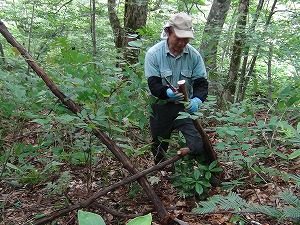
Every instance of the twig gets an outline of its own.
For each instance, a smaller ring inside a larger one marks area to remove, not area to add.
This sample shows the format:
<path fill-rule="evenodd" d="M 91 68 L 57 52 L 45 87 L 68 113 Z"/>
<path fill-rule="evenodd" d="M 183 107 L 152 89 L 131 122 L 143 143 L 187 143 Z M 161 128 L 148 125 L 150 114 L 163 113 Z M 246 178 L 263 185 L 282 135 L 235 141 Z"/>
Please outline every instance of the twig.
<path fill-rule="evenodd" d="M 92 206 L 96 206 L 95 207 L 107 212 L 112 215 L 114 216 L 121 217 L 128 219 L 134 218 L 140 216 L 145 215 L 146 213 L 130 214 L 126 213 L 122 213 L 108 207 L 103 205 L 103 204 L 96 202 L 94 202 Z M 151 209 L 148 213 L 152 211 Z"/>

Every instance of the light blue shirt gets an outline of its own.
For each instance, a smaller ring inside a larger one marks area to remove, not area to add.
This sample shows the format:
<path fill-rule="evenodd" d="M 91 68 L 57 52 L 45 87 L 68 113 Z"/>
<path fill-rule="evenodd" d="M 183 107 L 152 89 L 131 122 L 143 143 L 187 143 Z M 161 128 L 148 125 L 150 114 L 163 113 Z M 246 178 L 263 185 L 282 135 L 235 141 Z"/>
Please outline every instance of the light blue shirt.
<path fill-rule="evenodd" d="M 147 51 L 145 58 L 145 76 L 148 78 L 152 76 L 162 77 L 163 86 L 167 84 L 165 80 L 166 78 L 174 87 L 178 87 L 177 82 L 182 79 L 186 80 L 186 85 L 189 92 L 189 97 L 191 97 L 193 92 L 193 81 L 198 78 L 207 78 L 207 74 L 203 60 L 199 52 L 193 47 L 188 43 L 180 55 L 176 56 L 172 55 L 168 47 L 167 40 L 162 40 Z"/>

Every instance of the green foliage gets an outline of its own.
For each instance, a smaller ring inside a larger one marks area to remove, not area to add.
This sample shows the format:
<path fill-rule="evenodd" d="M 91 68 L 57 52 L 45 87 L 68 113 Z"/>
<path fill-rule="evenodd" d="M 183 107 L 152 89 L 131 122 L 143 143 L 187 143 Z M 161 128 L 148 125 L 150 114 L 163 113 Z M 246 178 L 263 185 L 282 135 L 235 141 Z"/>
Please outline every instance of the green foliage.
<path fill-rule="evenodd" d="M 172 178 L 172 182 L 174 186 L 178 188 L 180 196 L 184 197 L 193 196 L 199 196 L 207 192 L 211 186 L 210 181 L 213 175 L 222 171 L 222 169 L 218 167 L 217 161 L 212 162 L 210 165 L 206 165 L 191 157 L 189 159 L 181 161 L 175 164 L 175 172 Z"/>
<path fill-rule="evenodd" d="M 97 214 L 85 211 L 79 210 L 78 211 L 78 217 L 79 225 L 106 225 L 106 224 L 101 216 Z M 128 221 L 126 224 L 127 225 L 151 225 L 152 223 L 152 215 L 150 212 L 149 214 L 142 216 L 137 217 Z"/>
<path fill-rule="evenodd" d="M 226 196 L 215 195 L 207 201 L 200 202 L 197 207 L 192 210 L 196 213 L 203 214 L 217 212 L 220 210 L 225 210 L 236 214 L 249 213 L 261 213 L 266 215 L 270 217 L 273 217 L 282 221 L 291 220 L 295 221 L 299 221 L 300 217 L 300 211 L 299 198 L 294 195 L 293 193 L 289 192 L 283 192 L 279 194 L 279 197 L 288 205 L 283 208 L 276 208 L 271 206 L 263 205 L 265 206 L 247 202 L 235 193 L 231 192 Z"/>
<path fill-rule="evenodd" d="M 142 216 L 140 216 L 128 221 L 126 224 L 127 225 L 151 225 L 152 223 L 152 216 L 150 212 L 149 214 Z"/>
<path fill-rule="evenodd" d="M 79 225 L 105 225 L 105 223 L 103 219 L 100 215 L 93 213 L 80 210 L 78 210 L 78 219 Z"/>
<path fill-rule="evenodd" d="M 48 182 L 46 188 L 47 192 L 51 195 L 61 195 L 65 193 L 68 187 L 72 177 L 69 171 L 64 171 L 59 178 L 58 178 L 56 182 Z"/>

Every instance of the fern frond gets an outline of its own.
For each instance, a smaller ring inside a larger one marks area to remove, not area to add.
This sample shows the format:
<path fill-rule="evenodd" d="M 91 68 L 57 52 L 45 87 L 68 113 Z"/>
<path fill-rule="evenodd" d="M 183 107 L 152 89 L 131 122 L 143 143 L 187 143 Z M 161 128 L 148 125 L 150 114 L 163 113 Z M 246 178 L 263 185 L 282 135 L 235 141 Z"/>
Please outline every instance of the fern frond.
<path fill-rule="evenodd" d="M 300 222 L 300 208 L 289 207 L 285 207 L 287 208 L 284 208 L 283 213 L 283 217 L 292 219 L 296 220 Z"/>
<path fill-rule="evenodd" d="M 240 197 L 235 193 L 234 192 L 230 192 L 227 197 L 221 198 L 219 199 L 218 203 L 220 207 L 221 208 L 225 210 L 230 210 L 238 211 L 243 208 L 247 204 L 245 200 Z"/>
<path fill-rule="evenodd" d="M 251 203 L 250 205 L 250 202 L 247 206 L 247 211 L 249 211 L 255 213 L 261 213 L 267 215 L 271 217 L 280 218 L 283 216 L 283 213 L 275 208 L 270 206 L 264 205 L 260 205 Z"/>
<path fill-rule="evenodd" d="M 200 206 L 192 210 L 194 213 L 205 214 L 214 212 L 217 207 L 216 203 L 209 201 L 207 202 L 203 202 L 199 203 Z"/>
<path fill-rule="evenodd" d="M 280 192 L 278 196 L 288 204 L 293 206 L 298 207 L 300 208 L 300 199 L 291 192 L 290 191 L 286 191 L 284 192 Z"/>

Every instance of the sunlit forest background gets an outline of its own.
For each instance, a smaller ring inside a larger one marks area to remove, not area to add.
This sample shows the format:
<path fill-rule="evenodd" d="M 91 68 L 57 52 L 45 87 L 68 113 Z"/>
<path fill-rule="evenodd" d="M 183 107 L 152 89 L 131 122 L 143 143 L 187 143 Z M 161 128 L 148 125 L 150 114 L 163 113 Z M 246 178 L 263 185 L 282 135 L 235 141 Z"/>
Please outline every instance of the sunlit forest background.
<path fill-rule="evenodd" d="M 137 218 L 157 224 L 161 222 L 156 208 L 144 187 L 135 182 L 121 186 L 103 195 L 84 207 L 78 207 L 54 218 L 50 218 L 51 213 L 73 206 L 101 190 L 138 171 L 154 166 L 152 155 L 150 151 L 151 139 L 149 131 L 150 101 L 146 78 L 143 71 L 144 57 L 147 49 L 159 41 L 163 25 L 173 13 L 184 11 L 193 17 L 195 39 L 190 42 L 203 56 L 209 76 L 209 96 L 200 111 L 199 118 L 218 156 L 219 164 L 215 163 L 205 166 L 187 157 L 176 162 L 173 172 L 162 170 L 148 174 L 145 183 L 149 183 L 169 213 L 191 224 L 273 224 L 300 224 L 300 201 L 299 197 L 300 177 L 300 73 L 300 3 L 295 0 L 163 0 L 110 0 L 106 1 L 69 0 L 1 0 L 0 6 L 0 121 L 0 224 L 42 224 L 41 219 L 49 218 L 48 224 L 85 224 L 79 213 L 81 209 L 101 215 L 103 222 L 94 224 L 126 224 L 130 218 Z M 184 144 L 184 139 L 181 134 L 175 132 L 170 141 L 169 157 L 173 157 Z M 63 95 L 60 100 L 32 66 L 32 61 L 40 67 Z M 218 187 L 211 187 L 210 180 L 212 174 L 218 174 L 222 168 L 222 184 Z M 120 150 L 130 160 L 123 162 L 115 153 Z M 73 110 L 66 103 L 77 103 Z M 147 214 L 152 217 L 140 217 Z M 20 48 L 27 52 L 27 57 Z"/>

